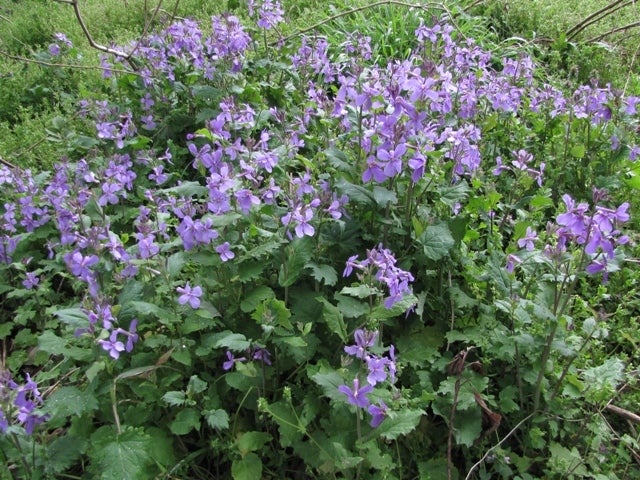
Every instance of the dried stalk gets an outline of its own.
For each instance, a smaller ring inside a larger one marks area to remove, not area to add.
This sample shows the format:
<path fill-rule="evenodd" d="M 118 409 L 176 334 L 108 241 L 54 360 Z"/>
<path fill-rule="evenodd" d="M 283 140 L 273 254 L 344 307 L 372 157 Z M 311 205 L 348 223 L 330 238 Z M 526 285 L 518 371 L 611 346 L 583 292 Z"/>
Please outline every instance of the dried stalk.
<path fill-rule="evenodd" d="M 81 28 L 91 47 L 103 52 L 110 54 L 123 59 L 136 71 L 136 66 L 132 59 L 131 55 L 125 52 L 98 44 L 93 38 L 85 22 L 79 7 L 78 0 L 55 0 L 55 1 L 71 5 L 74 11 L 77 20 Z"/>
<path fill-rule="evenodd" d="M 612 35 L 616 33 L 620 33 L 640 26 L 640 21 L 636 21 L 621 27 L 617 27 L 606 32 L 602 34 L 587 40 L 587 43 L 590 43 L 600 41 L 607 36 Z"/>
<path fill-rule="evenodd" d="M 570 40 L 574 38 L 581 32 L 590 25 L 599 21 L 620 9 L 634 3 L 637 0 L 628 0 L 624 3 L 621 3 L 625 0 L 616 0 L 608 5 L 588 16 L 580 22 L 569 29 L 566 33 L 567 40 Z"/>

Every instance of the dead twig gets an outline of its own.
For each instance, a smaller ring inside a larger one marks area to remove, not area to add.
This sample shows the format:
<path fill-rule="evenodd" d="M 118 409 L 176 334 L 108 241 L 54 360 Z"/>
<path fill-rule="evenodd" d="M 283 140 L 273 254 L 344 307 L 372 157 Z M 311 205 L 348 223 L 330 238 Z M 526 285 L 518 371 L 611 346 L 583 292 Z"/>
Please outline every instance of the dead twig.
<path fill-rule="evenodd" d="M 612 404 L 607 404 L 605 408 L 610 411 L 617 414 L 630 421 L 634 423 L 640 424 L 640 415 L 634 413 L 630 411 L 617 406 Z"/>
<path fill-rule="evenodd" d="M 581 32 L 589 26 L 599 21 L 617 11 L 629 5 L 634 4 L 636 0 L 628 0 L 623 3 L 624 0 L 615 0 L 606 6 L 590 15 L 571 28 L 566 33 L 566 37 L 568 41 L 574 38 Z"/>

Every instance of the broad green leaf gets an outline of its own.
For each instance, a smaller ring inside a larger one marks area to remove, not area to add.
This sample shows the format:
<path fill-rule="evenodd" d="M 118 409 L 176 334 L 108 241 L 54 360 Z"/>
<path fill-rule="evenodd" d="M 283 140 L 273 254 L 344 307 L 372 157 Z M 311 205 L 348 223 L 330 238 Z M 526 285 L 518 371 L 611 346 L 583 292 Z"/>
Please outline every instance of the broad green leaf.
<path fill-rule="evenodd" d="M 346 296 L 338 293 L 338 294 L 333 295 L 337 302 L 337 307 L 345 318 L 358 318 L 369 313 L 371 308 L 368 304 L 350 296 Z"/>
<path fill-rule="evenodd" d="M 245 432 L 236 440 L 236 444 L 241 454 L 241 455 L 245 456 L 249 452 L 260 450 L 265 444 L 272 440 L 272 436 L 269 434 L 264 432 L 256 431 L 249 432 Z"/>
<path fill-rule="evenodd" d="M 198 411 L 192 408 L 185 408 L 187 409 L 180 410 L 173 421 L 170 423 L 170 431 L 176 435 L 185 435 L 194 429 L 198 430 L 200 427 L 200 415 Z"/>
<path fill-rule="evenodd" d="M 292 347 L 301 348 L 307 347 L 307 343 L 301 337 L 297 336 L 289 336 L 287 337 L 280 337 L 278 340 Z"/>
<path fill-rule="evenodd" d="M 274 298 L 270 298 L 262 302 L 251 315 L 252 318 L 261 325 L 279 326 L 290 332 L 293 330 L 293 326 L 290 321 L 291 313 L 286 306 L 285 302 Z"/>
<path fill-rule="evenodd" d="M 386 207 L 387 204 L 396 205 L 398 202 L 398 200 L 395 192 L 380 186 L 374 186 L 372 194 L 377 204 L 381 207 Z"/>
<path fill-rule="evenodd" d="M 113 480 L 134 479 L 145 480 L 154 478 L 154 474 L 149 472 L 148 468 L 153 462 L 150 452 L 150 436 L 141 429 L 126 428 L 119 436 L 109 427 L 103 427 L 95 432 L 91 437 L 91 447 L 89 456 L 96 475 L 92 478 L 98 478 L 102 480 Z"/>
<path fill-rule="evenodd" d="M 206 390 L 208 386 L 207 382 L 206 382 L 201 379 L 196 375 L 191 375 L 187 388 L 188 391 L 196 394 L 201 393 Z"/>
<path fill-rule="evenodd" d="M 88 444 L 87 439 L 67 434 L 55 438 L 46 446 L 46 455 L 45 470 L 50 474 L 60 473 L 70 468 L 76 464 L 84 453 Z"/>
<path fill-rule="evenodd" d="M 397 302 L 390 308 L 386 308 L 383 304 L 376 307 L 371 313 L 371 318 L 381 320 L 392 318 L 405 314 L 407 310 L 416 305 L 418 300 L 414 295 L 407 295 Z"/>
<path fill-rule="evenodd" d="M 419 240 L 423 247 L 423 251 L 426 257 L 434 261 L 439 260 L 447 255 L 455 243 L 448 226 L 445 224 L 429 225 Z"/>
<path fill-rule="evenodd" d="M 454 421 L 454 437 L 458 445 L 464 445 L 468 447 L 472 446 L 476 439 L 480 437 L 482 430 L 482 421 L 480 408 L 473 407 L 466 410 L 457 410 Z"/>
<path fill-rule="evenodd" d="M 305 237 L 300 239 L 296 239 L 285 248 L 285 261 L 281 266 L 278 278 L 279 286 L 286 287 L 293 285 L 303 272 L 305 266 L 310 260 L 313 254 L 314 243 L 310 237 Z"/>
<path fill-rule="evenodd" d="M 261 302 L 267 299 L 275 297 L 275 292 L 269 287 L 264 285 L 260 285 L 254 289 L 246 294 L 240 305 L 241 310 L 246 313 L 253 312 Z"/>
<path fill-rule="evenodd" d="M 332 266 L 328 265 L 318 265 L 312 262 L 305 265 L 305 268 L 311 269 L 311 276 L 317 281 L 323 283 L 328 286 L 332 286 L 336 284 L 338 280 L 337 272 Z"/>
<path fill-rule="evenodd" d="M 378 428 L 376 432 L 387 440 L 394 440 L 413 431 L 418 425 L 422 416 L 425 412 L 421 410 L 415 410 L 405 409 L 395 413 L 384 420 L 382 424 Z"/>
<path fill-rule="evenodd" d="M 231 471 L 233 480 L 256 480 L 262 478 L 262 460 L 253 452 L 249 453 L 241 459 L 237 459 L 233 461 Z"/>
<path fill-rule="evenodd" d="M 278 428 L 280 436 L 280 444 L 285 448 L 293 445 L 298 440 L 299 440 L 304 432 L 299 424 L 298 418 L 292 411 L 290 406 L 284 401 L 279 401 L 272 404 L 265 404 L 262 406 L 264 409 L 278 425 Z"/>
<path fill-rule="evenodd" d="M 95 397 L 91 393 L 85 392 L 74 386 L 64 386 L 55 390 L 47 400 L 43 407 L 43 411 L 55 417 L 81 416 L 91 412 L 98 408 L 98 403 Z"/>
<path fill-rule="evenodd" d="M 247 350 L 251 345 L 244 335 L 231 332 L 227 330 L 213 335 L 211 338 L 214 348 L 226 348 L 230 350 L 239 352 Z"/>
<path fill-rule="evenodd" d="M 221 409 L 217 409 L 215 410 L 207 411 L 203 413 L 207 423 L 211 428 L 218 430 L 224 430 L 229 428 L 229 415 L 225 410 Z"/>
<path fill-rule="evenodd" d="M 316 300 L 323 304 L 323 319 L 331 332 L 335 333 L 343 342 L 346 342 L 347 338 L 346 326 L 341 311 L 323 297 L 316 297 Z"/>
<path fill-rule="evenodd" d="M 344 152 L 334 147 L 330 147 L 324 151 L 325 154 L 331 166 L 336 169 L 346 172 L 354 172 L 354 162 L 350 161 Z"/>
<path fill-rule="evenodd" d="M 60 321 L 74 328 L 85 328 L 89 325 L 89 320 L 86 314 L 79 308 L 71 308 L 67 309 L 63 309 L 55 311 L 54 315 L 58 317 Z"/>
<path fill-rule="evenodd" d="M 185 404 L 186 400 L 186 393 L 182 391 L 169 391 L 162 396 L 162 400 L 172 406 L 181 406 Z"/>
<path fill-rule="evenodd" d="M 358 298 L 366 298 L 377 295 L 381 291 L 376 288 L 368 285 L 363 284 L 355 287 L 344 287 L 340 292 L 341 294 L 350 296 Z"/>
<path fill-rule="evenodd" d="M 345 395 L 338 391 L 338 386 L 345 384 L 345 381 L 339 373 L 326 364 L 326 362 L 323 362 L 316 366 L 312 366 L 308 367 L 308 373 L 310 377 L 314 382 L 322 387 L 325 396 L 333 400 L 342 401 L 346 399 Z"/>
<path fill-rule="evenodd" d="M 175 278 L 179 274 L 186 263 L 186 256 L 184 252 L 180 251 L 171 255 L 167 260 L 167 273 L 170 279 Z"/>

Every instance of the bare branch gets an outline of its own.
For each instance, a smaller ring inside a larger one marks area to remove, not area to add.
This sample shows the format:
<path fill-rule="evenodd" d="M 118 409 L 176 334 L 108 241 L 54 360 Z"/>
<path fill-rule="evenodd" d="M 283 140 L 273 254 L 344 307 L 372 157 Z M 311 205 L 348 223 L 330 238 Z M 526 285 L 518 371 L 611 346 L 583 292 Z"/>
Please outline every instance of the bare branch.
<path fill-rule="evenodd" d="M 86 66 L 73 64 L 55 63 L 14 55 L 0 49 L 0 56 L 2 56 L 14 60 L 27 63 L 31 63 L 48 67 L 69 68 L 81 70 L 98 70 L 102 71 L 107 70 L 114 73 L 132 74 L 140 76 L 141 74 L 135 71 L 121 69 L 117 69 L 109 67 L 108 69 L 100 66 Z"/>
<path fill-rule="evenodd" d="M 621 3 L 625 0 L 616 0 L 601 9 L 588 16 L 580 22 L 569 29 L 566 33 L 567 40 L 570 40 L 574 38 L 581 32 L 590 25 L 597 22 L 610 15 L 616 11 L 629 5 L 634 4 L 636 0 L 628 0 L 624 3 Z"/>
<path fill-rule="evenodd" d="M 131 67 L 135 70 L 136 66 L 132 60 L 131 55 L 125 52 L 98 44 L 93 38 L 85 22 L 79 7 L 78 0 L 54 0 L 61 3 L 71 4 L 77 20 L 85 36 L 92 47 L 98 50 L 115 56 L 123 59 L 128 62 Z"/>
<path fill-rule="evenodd" d="M 636 21 L 638 22 L 633 22 L 624 26 L 615 28 L 608 31 L 602 34 L 587 40 L 588 43 L 595 42 L 599 41 L 608 36 L 616 33 L 620 33 L 640 26 L 640 21 Z"/>
<path fill-rule="evenodd" d="M 520 421 L 512 430 L 508 432 L 506 436 L 501 439 L 498 443 L 486 451 L 482 458 L 471 467 L 464 480 L 470 480 L 473 473 L 480 465 L 484 462 L 491 452 L 498 448 L 511 436 L 525 423 L 538 412 L 533 412 Z"/>
<path fill-rule="evenodd" d="M 605 408 L 610 411 L 615 413 L 630 421 L 634 423 L 640 424 L 640 415 L 639 415 L 627 410 L 612 404 L 607 404 Z"/>

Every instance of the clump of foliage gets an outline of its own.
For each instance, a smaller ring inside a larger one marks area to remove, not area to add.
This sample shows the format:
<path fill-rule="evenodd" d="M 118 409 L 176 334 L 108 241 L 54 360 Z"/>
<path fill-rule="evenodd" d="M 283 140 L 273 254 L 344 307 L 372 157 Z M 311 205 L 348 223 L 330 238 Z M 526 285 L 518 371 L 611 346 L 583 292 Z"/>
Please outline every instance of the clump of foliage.
<path fill-rule="evenodd" d="M 278 40 L 277 29 L 285 14 L 278 1 L 248 2 L 255 25 L 246 27 L 232 14 L 213 16 L 207 29 L 187 18 L 131 44 L 128 62 L 105 56 L 102 66 L 109 97 L 83 98 L 77 106 L 81 124 L 60 124 L 55 134 L 65 142 L 67 154 L 49 174 L 1 167 L 0 279 L 3 375 L 0 381 L 0 440 L 5 476 L 16 478 L 388 478 L 623 478 L 634 463 L 636 433 L 608 416 L 610 402 L 622 400 L 620 385 L 632 385 L 633 353 L 607 351 L 607 315 L 617 314 L 610 287 L 624 264 L 631 239 L 625 229 L 635 208 L 623 194 L 638 189 L 636 131 L 640 98 L 591 84 L 566 93 L 540 79 L 529 56 L 494 56 L 452 25 L 453 18 L 422 8 L 411 51 L 396 58 L 373 57 L 370 39 L 359 32 L 347 34 L 339 46 L 318 35 Z M 50 51 L 63 56 L 65 36 Z"/>

